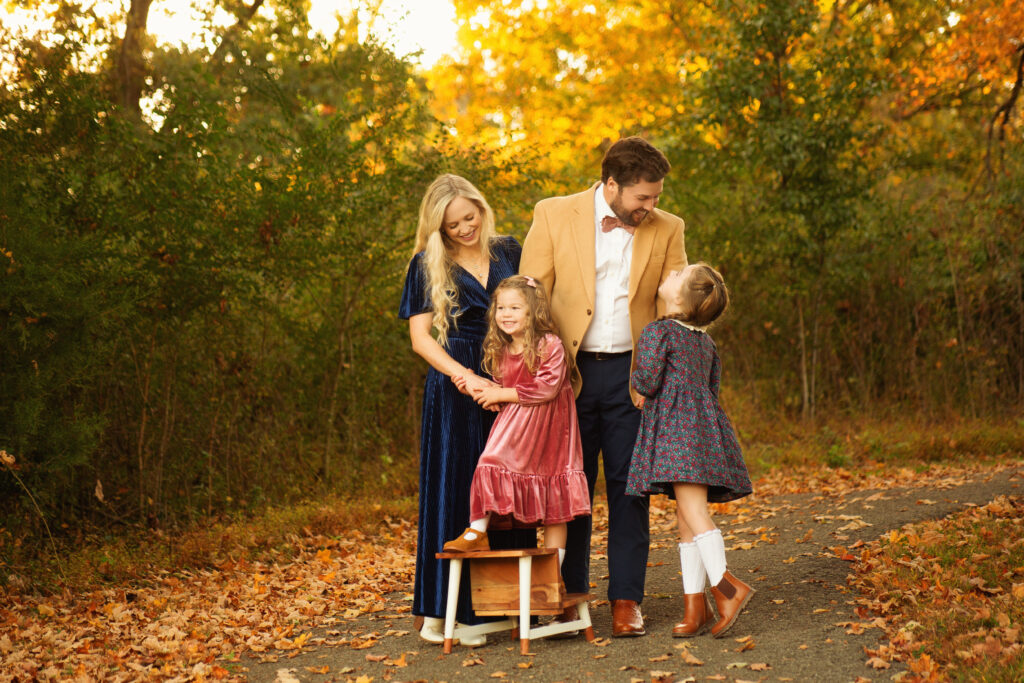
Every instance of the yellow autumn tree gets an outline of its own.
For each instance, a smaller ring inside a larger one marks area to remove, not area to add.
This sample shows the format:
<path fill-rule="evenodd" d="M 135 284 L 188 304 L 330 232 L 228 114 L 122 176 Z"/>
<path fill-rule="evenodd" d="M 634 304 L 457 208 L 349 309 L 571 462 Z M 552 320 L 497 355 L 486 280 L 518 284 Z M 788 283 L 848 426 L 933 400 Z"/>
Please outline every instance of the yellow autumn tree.
<path fill-rule="evenodd" d="M 642 133 L 656 135 L 660 125 L 680 112 L 681 90 L 688 78 L 695 78 L 708 64 L 695 53 L 712 17 L 703 5 L 662 0 L 643 0 L 625 3 L 608 0 L 530 1 L 513 3 L 478 0 L 454 0 L 459 26 L 460 55 L 437 65 L 429 75 L 437 115 L 461 138 L 483 145 L 504 147 L 510 155 L 525 149 L 543 149 L 543 162 L 553 169 L 578 168 L 593 169 L 602 156 L 604 145 L 624 135 Z"/>

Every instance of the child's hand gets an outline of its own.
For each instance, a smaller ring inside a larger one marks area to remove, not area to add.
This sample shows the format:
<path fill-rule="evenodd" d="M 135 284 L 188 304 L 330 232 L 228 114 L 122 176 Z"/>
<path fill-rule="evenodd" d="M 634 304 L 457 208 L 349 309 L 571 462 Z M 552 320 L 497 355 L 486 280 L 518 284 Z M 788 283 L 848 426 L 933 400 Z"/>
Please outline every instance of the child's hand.
<path fill-rule="evenodd" d="M 646 400 L 645 396 L 640 395 L 634 403 L 637 409 L 643 410 Z"/>
<path fill-rule="evenodd" d="M 496 411 L 499 410 L 501 404 L 507 402 L 507 398 L 503 397 L 502 387 L 495 385 L 483 389 L 479 392 L 474 394 L 475 399 L 484 409 Z"/>

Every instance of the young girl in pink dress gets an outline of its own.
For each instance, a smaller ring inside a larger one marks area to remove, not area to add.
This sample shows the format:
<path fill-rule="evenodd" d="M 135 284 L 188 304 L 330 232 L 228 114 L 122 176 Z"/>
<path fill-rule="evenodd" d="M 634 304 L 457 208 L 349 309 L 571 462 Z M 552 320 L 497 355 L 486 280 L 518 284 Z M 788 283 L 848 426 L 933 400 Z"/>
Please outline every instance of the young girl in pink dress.
<path fill-rule="evenodd" d="M 483 343 L 483 366 L 499 383 L 473 393 L 482 407 L 500 410 L 475 470 L 470 493 L 470 528 L 444 546 L 445 551 L 488 551 L 487 528 L 544 526 L 544 547 L 559 549 L 559 561 L 564 557 L 567 521 L 591 514 L 588 487 L 582 467 L 582 451 L 567 360 L 568 356 L 556 332 L 544 291 L 531 277 L 515 276 L 504 279 L 495 289 L 488 314 L 489 327 Z"/>

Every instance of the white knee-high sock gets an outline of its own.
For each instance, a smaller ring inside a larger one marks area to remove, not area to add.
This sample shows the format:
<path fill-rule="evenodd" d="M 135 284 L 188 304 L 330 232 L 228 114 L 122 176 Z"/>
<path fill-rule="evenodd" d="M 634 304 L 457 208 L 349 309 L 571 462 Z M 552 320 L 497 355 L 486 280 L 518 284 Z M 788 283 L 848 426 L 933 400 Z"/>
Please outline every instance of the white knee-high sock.
<path fill-rule="evenodd" d="M 695 536 L 694 541 L 698 548 L 700 556 L 712 587 L 717 586 L 726 571 L 726 562 L 724 542 L 720 529 L 716 528 Z"/>
<path fill-rule="evenodd" d="M 681 541 L 678 545 L 682 574 L 682 582 L 685 594 L 694 594 L 703 592 L 705 583 L 705 571 L 700 552 L 695 542 L 682 543 Z"/>
<path fill-rule="evenodd" d="M 558 548 L 558 555 L 559 567 L 560 569 L 563 563 L 566 551 L 564 548 Z"/>

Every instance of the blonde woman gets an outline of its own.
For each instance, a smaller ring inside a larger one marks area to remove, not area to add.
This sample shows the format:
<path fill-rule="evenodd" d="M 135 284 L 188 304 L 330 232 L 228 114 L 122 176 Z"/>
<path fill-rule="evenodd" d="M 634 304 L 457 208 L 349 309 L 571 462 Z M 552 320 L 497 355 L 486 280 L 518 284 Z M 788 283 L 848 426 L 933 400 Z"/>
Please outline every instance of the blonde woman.
<path fill-rule="evenodd" d="M 446 541 L 457 536 L 469 523 L 470 489 L 474 471 L 495 416 L 478 405 L 471 395 L 494 384 L 481 368 L 482 344 L 487 328 L 487 314 L 492 290 L 504 279 L 517 273 L 522 248 L 514 238 L 496 235 L 493 213 L 485 198 L 467 179 L 446 173 L 435 180 L 428 188 L 421 204 L 414 254 L 408 268 L 399 316 L 408 320 L 412 349 L 429 364 L 423 399 L 420 463 L 419 516 L 413 614 L 425 618 L 419 634 L 427 641 L 442 643 L 447 588 L 446 563 L 434 558 Z M 464 573 L 457 618 L 463 623 L 475 623 L 469 600 L 468 577 Z M 536 545 L 535 536 L 527 539 L 521 531 L 511 538 L 491 537 L 495 545 Z M 463 642 L 466 646 L 484 643 L 482 635 L 479 642 Z"/>

